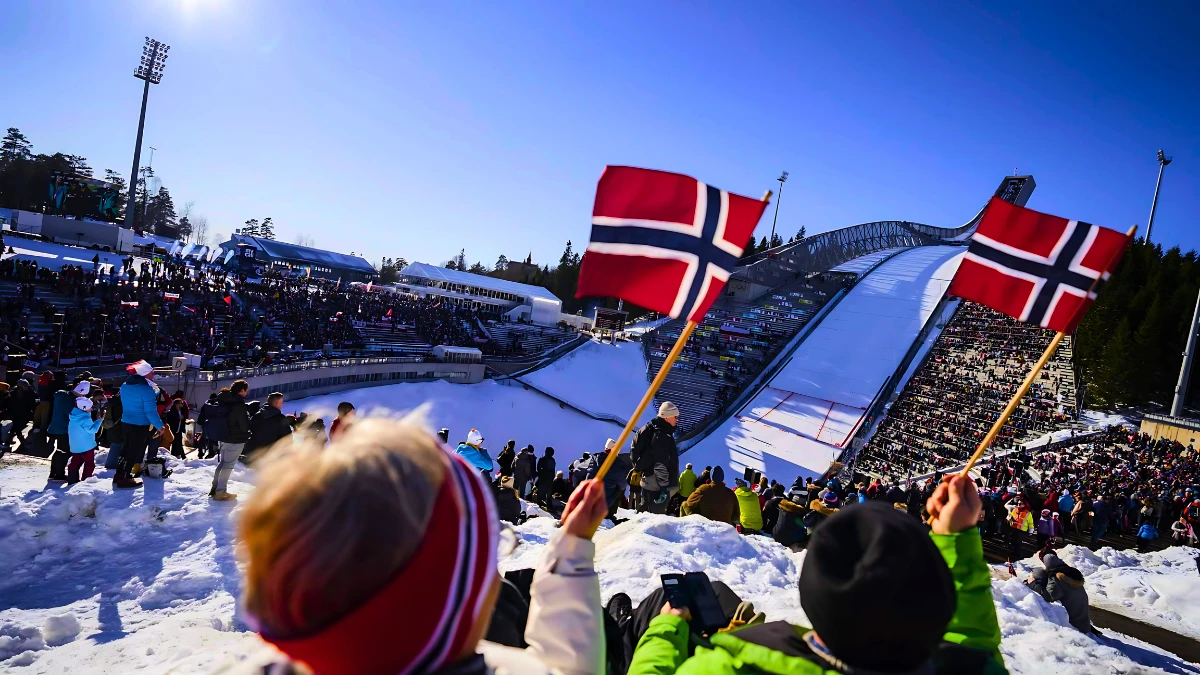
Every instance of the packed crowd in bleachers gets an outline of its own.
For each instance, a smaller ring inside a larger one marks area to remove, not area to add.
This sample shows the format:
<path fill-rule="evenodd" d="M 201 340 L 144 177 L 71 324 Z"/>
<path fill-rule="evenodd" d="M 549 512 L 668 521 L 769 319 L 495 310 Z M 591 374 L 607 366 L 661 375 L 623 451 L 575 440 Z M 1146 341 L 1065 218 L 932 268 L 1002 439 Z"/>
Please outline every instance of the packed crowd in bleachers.
<path fill-rule="evenodd" d="M 499 317 L 434 298 L 423 298 L 320 279 L 274 276 L 251 279 L 211 266 L 188 265 L 177 259 L 125 259 L 123 265 L 70 265 L 54 270 L 14 256 L 0 261 L 0 335 L 6 354 L 22 354 L 32 368 L 44 364 L 56 367 L 92 366 L 146 359 L 161 364 L 170 352 L 197 353 L 207 362 L 228 365 L 264 365 L 277 359 L 294 360 L 301 352 L 315 353 L 328 345 L 339 351 L 428 358 L 434 345 L 474 346 L 490 354 L 526 354 L 547 349 L 573 336 L 571 331 L 556 328 L 540 329 L 505 323 L 494 324 L 491 338 L 480 321 Z"/>
<path fill-rule="evenodd" d="M 913 375 L 856 461 L 856 468 L 865 472 L 896 477 L 919 475 L 963 463 L 973 452 L 1051 340 L 1053 333 L 1015 320 L 975 303 L 964 301 L 936 341 L 922 367 Z M 1071 347 L 1069 339 L 1063 343 L 995 441 L 994 450 L 1004 450 L 1064 426 L 1071 421 L 1075 403 L 1074 377 L 1071 367 Z"/>
<path fill-rule="evenodd" d="M 752 303 L 726 301 L 713 306 L 694 332 L 659 392 L 658 400 L 673 400 L 685 403 L 685 416 L 680 420 L 681 435 L 698 428 L 720 414 L 752 376 L 757 375 L 778 352 L 816 313 L 837 288 L 836 284 L 798 282 L 769 293 Z M 650 373 L 656 373 L 682 330 L 684 323 L 675 319 L 644 335 L 643 344 Z"/>

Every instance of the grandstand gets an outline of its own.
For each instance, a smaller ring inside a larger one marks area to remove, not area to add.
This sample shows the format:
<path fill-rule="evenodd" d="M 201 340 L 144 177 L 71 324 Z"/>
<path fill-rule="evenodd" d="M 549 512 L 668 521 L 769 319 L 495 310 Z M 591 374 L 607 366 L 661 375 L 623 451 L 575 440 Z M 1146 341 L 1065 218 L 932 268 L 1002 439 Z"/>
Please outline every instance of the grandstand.
<path fill-rule="evenodd" d="M 982 306 L 964 302 L 938 338 L 925 361 L 887 410 L 887 415 L 854 463 L 857 471 L 892 477 L 919 475 L 960 464 L 971 455 L 1054 335 L 1051 331 L 1017 321 Z M 1068 336 L 992 446 L 997 451 L 1024 444 L 1071 422 L 1077 400 L 1072 365 L 1072 345 Z"/>
<path fill-rule="evenodd" d="M 670 400 L 680 407 L 679 436 L 684 438 L 726 410 L 727 405 L 753 375 L 757 374 L 824 304 L 836 286 L 821 284 L 826 290 L 820 290 L 806 281 L 788 284 L 750 303 L 727 299 L 712 308 L 695 330 L 687 345 L 657 394 L 657 402 Z M 642 337 L 649 373 L 657 373 L 684 326 L 683 320 L 673 320 Z"/>

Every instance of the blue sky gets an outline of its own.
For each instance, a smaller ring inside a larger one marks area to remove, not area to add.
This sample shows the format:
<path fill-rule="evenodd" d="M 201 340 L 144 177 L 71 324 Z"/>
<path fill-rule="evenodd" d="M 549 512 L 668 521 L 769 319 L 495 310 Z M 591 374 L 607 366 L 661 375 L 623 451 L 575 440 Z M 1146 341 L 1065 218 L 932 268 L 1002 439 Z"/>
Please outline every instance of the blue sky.
<path fill-rule="evenodd" d="M 142 84 L 131 76 L 146 34 L 172 45 L 164 79 L 151 93 L 145 143 L 157 147 L 153 167 L 179 204 L 193 199 L 213 231 L 227 234 L 247 218 L 272 216 L 283 240 L 302 233 L 335 250 L 440 263 L 464 247 L 468 258 L 492 265 L 499 254 L 555 263 L 567 238 L 586 242 L 595 182 L 605 164 L 630 164 L 683 172 L 729 190 L 759 197 L 784 168 L 790 172 L 778 220 L 785 237 L 804 225 L 812 233 L 878 219 L 903 219 L 951 227 L 969 220 L 1007 173 L 1033 173 L 1038 185 L 1029 207 L 1120 229 L 1147 221 L 1161 147 L 1176 160 L 1166 171 L 1153 240 L 1198 248 L 1200 105 L 1200 9 L 1180 1 L 1155 8 L 1107 3 L 931 3 L 345 2 L 202 0 L 9 0 L 1 4 L 0 127 L 19 126 L 40 151 L 86 155 L 93 167 L 129 174 Z M 756 233 L 770 232 L 770 210 Z"/>

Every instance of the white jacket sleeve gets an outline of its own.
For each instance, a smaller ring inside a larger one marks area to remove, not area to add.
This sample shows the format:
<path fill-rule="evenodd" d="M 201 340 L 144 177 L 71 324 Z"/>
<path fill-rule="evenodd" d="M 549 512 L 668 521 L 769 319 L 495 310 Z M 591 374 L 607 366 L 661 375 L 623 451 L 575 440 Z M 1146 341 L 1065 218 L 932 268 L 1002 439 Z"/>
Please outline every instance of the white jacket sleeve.
<path fill-rule="evenodd" d="M 605 648 L 599 580 L 594 568 L 594 542 L 569 535 L 560 530 L 551 539 L 536 570 L 531 587 L 531 598 L 525 636 L 529 651 L 534 652 L 551 672 L 567 675 L 593 675 L 605 672 Z"/>

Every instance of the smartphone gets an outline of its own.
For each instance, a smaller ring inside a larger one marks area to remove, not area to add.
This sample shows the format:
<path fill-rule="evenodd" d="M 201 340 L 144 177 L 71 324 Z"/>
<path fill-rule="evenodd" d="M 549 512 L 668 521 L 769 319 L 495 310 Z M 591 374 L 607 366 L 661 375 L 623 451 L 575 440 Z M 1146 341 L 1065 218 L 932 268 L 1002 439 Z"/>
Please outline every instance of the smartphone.
<path fill-rule="evenodd" d="M 670 605 L 678 609 L 687 608 L 691 614 L 690 626 L 699 634 L 710 635 L 719 629 L 728 625 L 729 618 L 725 616 L 711 583 L 706 574 L 702 572 L 692 572 L 684 574 L 668 574 L 660 575 L 665 598 Z"/>
<path fill-rule="evenodd" d="M 753 482 L 755 470 L 750 467 L 746 467 L 744 470 L 743 478 L 748 484 L 752 484 Z"/>

